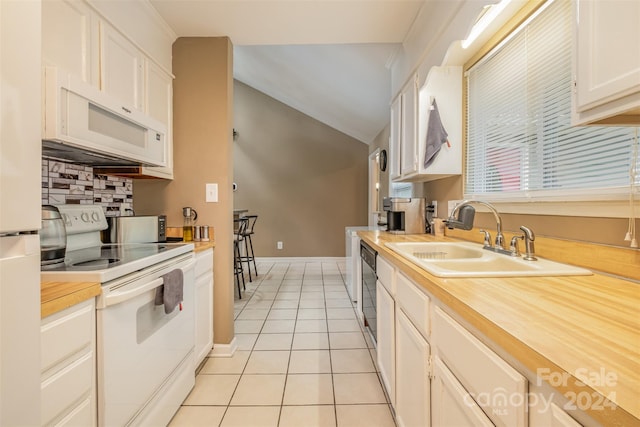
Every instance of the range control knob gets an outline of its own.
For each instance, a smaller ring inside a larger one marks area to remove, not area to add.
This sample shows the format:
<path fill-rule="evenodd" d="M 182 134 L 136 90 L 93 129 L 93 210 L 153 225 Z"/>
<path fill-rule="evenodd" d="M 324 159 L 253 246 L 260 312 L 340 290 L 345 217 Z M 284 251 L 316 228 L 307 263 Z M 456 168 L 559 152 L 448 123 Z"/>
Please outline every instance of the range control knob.
<path fill-rule="evenodd" d="M 100 218 L 97 212 L 94 211 L 91 215 L 92 220 L 95 222 L 99 222 Z"/>
<path fill-rule="evenodd" d="M 87 212 L 82 212 L 81 217 L 82 221 L 85 222 L 89 222 L 89 216 Z"/>

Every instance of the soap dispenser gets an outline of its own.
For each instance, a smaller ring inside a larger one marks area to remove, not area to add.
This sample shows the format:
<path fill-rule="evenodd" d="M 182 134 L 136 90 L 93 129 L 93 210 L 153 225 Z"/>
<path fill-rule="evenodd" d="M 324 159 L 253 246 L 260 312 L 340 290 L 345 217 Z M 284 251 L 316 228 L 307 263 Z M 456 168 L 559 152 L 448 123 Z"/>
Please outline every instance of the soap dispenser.
<path fill-rule="evenodd" d="M 193 227 L 197 218 L 197 213 L 194 208 L 188 207 L 183 207 L 183 216 L 184 220 L 183 227 L 183 241 L 188 242 L 193 241 Z"/>

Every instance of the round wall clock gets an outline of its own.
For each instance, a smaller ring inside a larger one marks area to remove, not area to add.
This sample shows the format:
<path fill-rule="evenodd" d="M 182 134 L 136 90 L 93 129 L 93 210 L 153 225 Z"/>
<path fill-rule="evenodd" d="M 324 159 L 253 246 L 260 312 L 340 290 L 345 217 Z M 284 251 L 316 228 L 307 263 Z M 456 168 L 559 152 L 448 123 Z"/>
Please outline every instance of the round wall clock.
<path fill-rule="evenodd" d="M 381 171 L 386 171 L 387 165 L 387 151 L 383 149 L 380 153 L 379 158 L 379 166 Z"/>

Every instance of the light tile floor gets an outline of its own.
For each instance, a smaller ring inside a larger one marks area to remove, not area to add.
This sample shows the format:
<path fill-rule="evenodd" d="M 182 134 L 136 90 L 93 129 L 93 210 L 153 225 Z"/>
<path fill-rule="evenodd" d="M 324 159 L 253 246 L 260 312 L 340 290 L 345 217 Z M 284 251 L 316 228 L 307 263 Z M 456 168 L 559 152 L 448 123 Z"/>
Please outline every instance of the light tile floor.
<path fill-rule="evenodd" d="M 209 358 L 196 377 L 196 385 L 171 422 L 169 426 L 308 427 L 395 427 L 390 407 L 376 371 L 375 351 L 367 334 L 361 329 L 344 285 L 344 262 L 300 262 L 258 263 L 259 276 L 247 285 L 242 300 L 235 300 L 235 332 L 239 349 L 232 358 Z"/>

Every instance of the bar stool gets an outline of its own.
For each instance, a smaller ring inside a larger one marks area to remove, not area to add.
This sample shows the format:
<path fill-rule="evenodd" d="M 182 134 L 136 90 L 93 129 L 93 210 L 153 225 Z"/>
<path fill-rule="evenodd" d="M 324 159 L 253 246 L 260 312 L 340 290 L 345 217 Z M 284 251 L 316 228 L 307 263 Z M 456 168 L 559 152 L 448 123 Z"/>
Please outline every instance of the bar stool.
<path fill-rule="evenodd" d="M 247 263 L 249 274 L 250 281 L 252 281 L 251 274 L 251 262 L 253 262 L 254 270 L 256 278 L 258 276 L 257 269 L 252 241 L 251 237 L 254 233 L 254 229 L 256 221 L 257 221 L 258 215 L 248 215 L 243 218 L 248 218 L 248 224 L 246 229 L 244 233 L 244 243 L 245 255 L 241 257 L 242 261 Z"/>
<path fill-rule="evenodd" d="M 246 286 L 244 278 L 244 273 L 242 264 L 241 249 L 241 245 L 245 240 L 245 235 L 248 223 L 248 218 L 240 218 L 234 219 L 234 273 L 239 295 L 239 299 L 242 299 L 241 292 L 240 281 L 242 281 L 242 289 L 246 290 Z"/>

